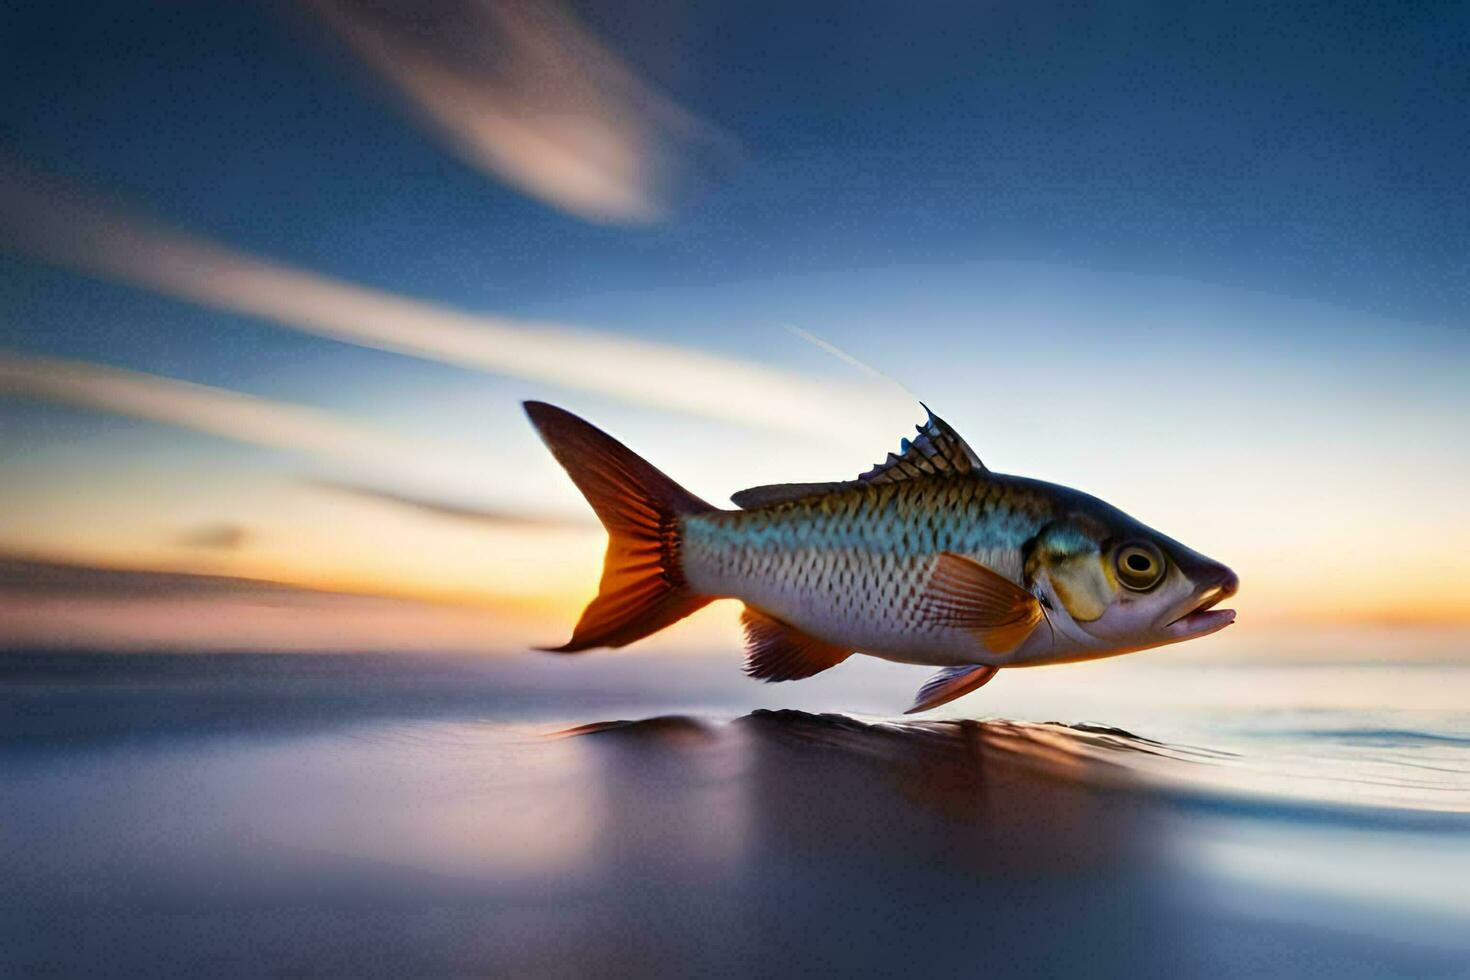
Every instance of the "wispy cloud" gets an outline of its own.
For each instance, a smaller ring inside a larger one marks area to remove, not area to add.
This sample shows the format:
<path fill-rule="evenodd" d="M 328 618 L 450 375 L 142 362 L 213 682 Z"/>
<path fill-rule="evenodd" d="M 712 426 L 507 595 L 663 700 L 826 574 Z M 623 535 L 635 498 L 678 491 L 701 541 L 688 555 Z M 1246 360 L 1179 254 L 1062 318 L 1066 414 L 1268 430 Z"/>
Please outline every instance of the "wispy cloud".
<path fill-rule="evenodd" d="M 409 465 L 420 471 L 462 481 L 473 478 L 486 461 L 466 459 L 460 452 L 436 449 L 418 442 L 395 438 L 314 408 L 270 400 L 242 393 L 136 371 L 74 360 L 0 352 L 0 395 L 66 405 L 169 425 L 251 445 L 349 461 L 370 470 Z"/>
<path fill-rule="evenodd" d="M 92 275 L 220 309 L 256 316 L 287 328 L 348 343 L 599 394 L 641 404 L 781 430 L 871 440 L 873 429 L 892 429 L 894 395 L 888 387 L 826 382 L 756 363 L 594 331 L 468 313 L 337 280 L 249 255 L 162 225 L 37 174 L 0 156 L 0 246 Z"/>
<path fill-rule="evenodd" d="M 728 153 L 734 141 L 648 84 L 561 4 L 443 0 L 433 3 L 315 0 L 310 5 L 373 70 L 391 83 L 410 107 L 468 163 L 549 204 L 591 221 L 648 222 L 662 218 L 686 168 L 710 151 Z"/>
<path fill-rule="evenodd" d="M 434 596 L 403 591 L 330 589 L 279 580 L 168 569 L 58 560 L 44 556 L 0 553 L 0 649 L 45 650 L 68 649 L 216 651 L 290 651 L 375 650 L 502 651 L 522 649 L 545 625 L 546 611 L 522 600 L 512 602 L 483 597 Z"/>
<path fill-rule="evenodd" d="M 502 508 L 484 507 L 463 502 L 354 483 L 328 480 L 312 480 L 309 485 L 327 491 L 407 509 L 437 517 L 502 527 L 547 528 L 585 528 L 598 526 L 590 516 L 584 519 L 550 514 L 540 514 Z"/>
<path fill-rule="evenodd" d="M 206 596 L 228 594 L 262 598 L 341 594 L 275 581 L 244 577 L 146 568 L 125 567 L 57 560 L 43 557 L 0 553 L 0 594 L 59 594 L 69 596 L 128 598 L 140 596 Z"/>
<path fill-rule="evenodd" d="M 216 522 L 188 528 L 176 538 L 177 543 L 185 547 L 204 550 L 225 552 L 239 550 L 251 539 L 251 532 L 241 524 L 228 522 Z"/>

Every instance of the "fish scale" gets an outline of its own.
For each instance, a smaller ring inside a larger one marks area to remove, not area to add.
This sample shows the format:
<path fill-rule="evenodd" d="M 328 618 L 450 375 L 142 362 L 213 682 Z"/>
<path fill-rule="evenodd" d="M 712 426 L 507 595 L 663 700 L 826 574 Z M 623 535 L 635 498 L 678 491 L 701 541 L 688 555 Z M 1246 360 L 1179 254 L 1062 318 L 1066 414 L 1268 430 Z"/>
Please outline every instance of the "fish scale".
<path fill-rule="evenodd" d="M 855 652 L 944 668 L 921 687 L 910 711 L 927 710 L 979 689 L 1002 667 L 1096 659 L 1206 635 L 1232 623 L 1234 612 L 1210 608 L 1239 586 L 1234 573 L 1101 501 L 1069 488 L 991 472 L 959 434 L 931 412 L 913 440 L 852 481 L 754 486 L 731 496 L 739 511 L 723 511 L 694 496 L 606 433 L 554 406 L 530 401 L 525 409 L 548 446 L 604 523 L 610 538 L 598 595 L 584 610 L 569 641 L 551 650 L 566 653 L 631 644 L 676 622 L 719 597 L 743 600 L 747 674 L 768 681 L 796 680 L 832 668 Z"/>
<path fill-rule="evenodd" d="M 788 624 L 849 648 L 895 660 L 928 663 L 973 661 L 978 641 L 966 631 L 932 622 L 923 615 L 922 595 L 938 554 L 946 551 L 970 557 L 1023 586 L 1022 546 L 1055 512 L 1050 500 L 1038 492 L 991 474 L 929 477 L 879 485 L 859 484 L 833 493 L 748 510 L 705 512 L 684 518 L 681 560 L 689 586 L 706 595 L 735 597 Z"/>

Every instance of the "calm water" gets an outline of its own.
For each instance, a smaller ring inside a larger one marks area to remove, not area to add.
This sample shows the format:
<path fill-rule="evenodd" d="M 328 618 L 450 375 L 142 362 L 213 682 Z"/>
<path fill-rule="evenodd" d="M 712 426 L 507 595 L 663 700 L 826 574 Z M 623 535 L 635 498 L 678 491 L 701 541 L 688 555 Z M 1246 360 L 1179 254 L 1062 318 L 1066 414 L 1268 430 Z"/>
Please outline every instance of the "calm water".
<path fill-rule="evenodd" d="M 0 658 L 0 859 L 7 884 L 0 906 L 0 973 L 665 975 L 813 971 L 1166 976 L 1470 976 L 1470 667 L 1446 663 L 1209 665 L 1147 656 L 1073 668 L 1012 672 L 935 720 L 891 718 L 923 673 L 881 664 L 857 665 L 801 685 L 754 686 L 728 661 L 626 654 L 595 658 L 498 661 L 411 657 L 88 656 Z"/>

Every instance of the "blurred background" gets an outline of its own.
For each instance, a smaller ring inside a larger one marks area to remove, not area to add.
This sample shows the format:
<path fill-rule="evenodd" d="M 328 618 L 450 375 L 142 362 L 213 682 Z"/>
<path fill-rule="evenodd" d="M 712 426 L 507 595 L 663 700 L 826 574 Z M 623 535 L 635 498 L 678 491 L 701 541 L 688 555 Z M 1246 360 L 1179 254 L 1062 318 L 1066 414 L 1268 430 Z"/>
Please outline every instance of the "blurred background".
<path fill-rule="evenodd" d="M 663 975 L 814 972 L 1141 976 L 1470 976 L 1470 384 L 1470 5 L 1439 3 L 644 3 L 361 0 L 227 2 L 0 4 L 0 903 L 0 975 Z M 1095 663 L 1016 672 L 918 722 L 895 719 L 929 671 L 860 658 L 800 684 L 757 685 L 741 675 L 736 604 L 721 602 L 628 650 L 558 658 L 528 648 L 562 642 L 596 587 L 606 536 L 521 414 L 530 397 L 585 415 L 710 502 L 754 484 L 849 479 L 895 449 L 930 404 L 993 468 L 1090 491 L 1240 573 L 1239 621 L 1218 637 Z"/>
<path fill-rule="evenodd" d="M 992 468 L 1086 488 L 1240 571 L 1240 624 L 1210 647 L 1327 628 L 1429 637 L 1470 624 L 1470 455 L 1465 451 L 1470 245 L 1467 11 L 1454 5 L 1130 6 L 936 4 L 900 13 L 884 3 L 795 10 L 786 5 L 318 2 L 11 5 L 0 16 L 6 98 L 0 106 L 0 644 L 30 647 L 217 650 L 436 649 L 506 654 L 562 638 L 599 574 L 602 533 L 519 413 L 520 399 L 548 399 L 594 419 L 708 500 L 756 483 L 846 478 L 880 458 L 920 419 L 920 397 L 965 434 Z M 654 642 L 731 653 L 733 611 L 717 607 Z"/>

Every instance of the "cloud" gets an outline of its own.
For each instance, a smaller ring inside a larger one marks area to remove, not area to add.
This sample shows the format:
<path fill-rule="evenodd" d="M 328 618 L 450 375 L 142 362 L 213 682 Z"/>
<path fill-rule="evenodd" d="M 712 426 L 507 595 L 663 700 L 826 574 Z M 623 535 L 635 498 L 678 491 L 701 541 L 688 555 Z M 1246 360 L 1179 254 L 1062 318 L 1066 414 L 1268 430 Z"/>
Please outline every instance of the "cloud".
<path fill-rule="evenodd" d="M 382 591 L 332 590 L 274 580 L 156 568 L 114 566 L 50 559 L 42 556 L 0 553 L 0 650 L 219 651 L 506 651 L 522 649 L 539 632 L 545 632 L 544 613 L 525 603 L 479 598 L 472 600 Z"/>
<path fill-rule="evenodd" d="M 186 530 L 176 538 L 177 543 L 189 548 L 219 551 L 235 551 L 244 546 L 251 536 L 250 532 L 243 525 L 222 522 L 202 525 Z"/>
<path fill-rule="evenodd" d="M 467 163 L 561 210 L 598 222 L 646 223 L 665 216 L 673 191 L 698 155 L 731 151 L 733 140 L 650 86 L 558 2 L 506 3 L 477 0 L 440 0 L 434 3 L 315 0 L 309 5 L 369 67 L 393 85 L 405 103 Z"/>
<path fill-rule="evenodd" d="M 220 596 L 307 604 L 346 601 L 377 601 L 424 607 L 476 610 L 483 615 L 508 615 L 519 612 L 538 612 L 540 607 L 521 598 L 500 597 L 486 594 L 387 587 L 337 588 L 280 579 L 171 568 L 110 564 L 30 552 L 0 551 L 0 596 L 18 598 L 51 596 L 66 599 L 206 598 Z"/>
<path fill-rule="evenodd" d="M 468 458 L 462 453 L 388 436 L 314 408 L 269 400 L 237 392 L 150 374 L 74 360 L 0 352 L 0 395 L 75 406 L 165 424 L 252 445 L 345 460 L 373 470 L 403 466 L 457 480 L 473 480 L 486 462 Z"/>
<path fill-rule="evenodd" d="M 58 594 L 69 597 L 101 597 L 121 599 L 139 597 L 241 595 L 264 598 L 345 594 L 311 589 L 276 581 L 241 577 L 165 570 L 121 567 L 55 560 L 33 556 L 0 554 L 0 594 L 29 595 Z"/>
<path fill-rule="evenodd" d="M 479 506 L 445 499 L 406 493 L 361 484 L 327 480 L 312 480 L 309 485 L 324 490 L 404 508 L 438 517 L 503 527 L 548 528 L 584 528 L 596 526 L 593 520 Z"/>
<path fill-rule="evenodd" d="M 747 361 L 582 329 L 472 314 L 340 281 L 245 254 L 179 231 L 81 193 L 0 157 L 0 245 L 81 272 L 215 308 L 255 316 L 293 330 L 371 348 L 608 396 L 634 403 L 779 430 L 871 442 L 872 432 L 892 429 L 896 399 L 890 386 L 831 383 Z"/>

